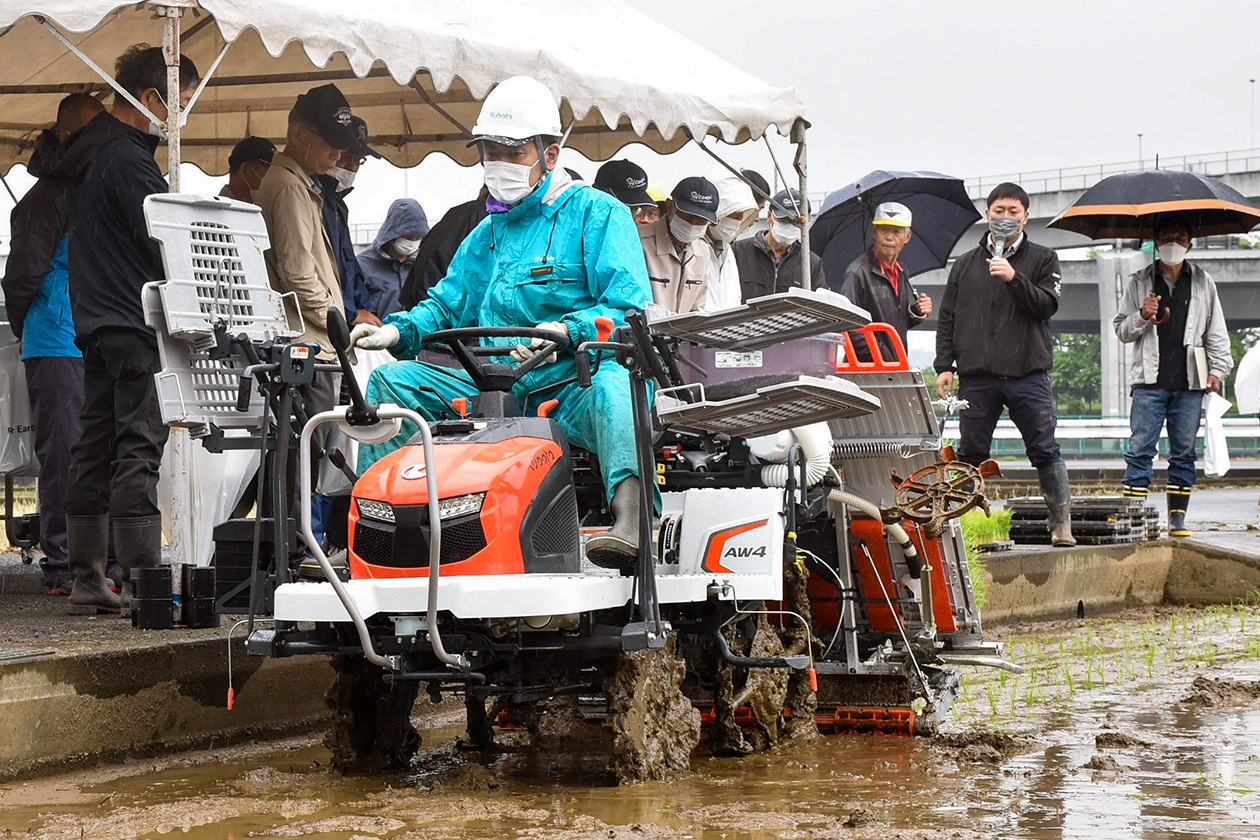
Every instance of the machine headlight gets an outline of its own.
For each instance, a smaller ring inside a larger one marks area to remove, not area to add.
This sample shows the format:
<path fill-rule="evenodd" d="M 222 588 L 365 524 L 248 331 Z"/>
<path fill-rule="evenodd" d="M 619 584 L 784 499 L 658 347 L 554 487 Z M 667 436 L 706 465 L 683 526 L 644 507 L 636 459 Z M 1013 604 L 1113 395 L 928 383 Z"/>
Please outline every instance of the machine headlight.
<path fill-rule="evenodd" d="M 482 492 L 444 499 L 440 499 L 438 503 L 440 520 L 445 520 L 479 512 L 485 499 L 486 494 Z"/>
<path fill-rule="evenodd" d="M 392 505 L 386 502 L 366 499 L 355 499 L 361 516 L 380 521 L 395 523 L 395 514 Z"/>

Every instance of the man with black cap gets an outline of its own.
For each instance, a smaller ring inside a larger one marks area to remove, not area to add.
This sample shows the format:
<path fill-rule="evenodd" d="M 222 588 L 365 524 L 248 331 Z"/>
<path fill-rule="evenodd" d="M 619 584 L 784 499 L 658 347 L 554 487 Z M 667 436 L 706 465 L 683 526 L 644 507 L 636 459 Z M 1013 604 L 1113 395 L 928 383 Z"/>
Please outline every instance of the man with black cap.
<path fill-rule="evenodd" d="M 229 156 L 229 182 L 219 191 L 220 196 L 240 201 L 252 203 L 276 151 L 275 145 L 268 139 L 255 136 L 249 136 L 237 143 Z"/>
<path fill-rule="evenodd" d="M 380 313 L 372 308 L 366 279 L 358 262 L 353 240 L 348 224 L 348 208 L 345 198 L 352 189 L 358 171 L 368 157 L 381 159 L 382 155 L 369 146 L 367 123 L 361 117 L 353 116 L 350 124 L 355 133 L 356 144 L 353 148 L 343 151 L 337 165 L 326 174 L 316 176 L 323 196 L 322 216 L 325 229 L 331 243 L 342 291 L 343 312 L 351 326 L 361 323 L 380 324 Z"/>
<path fill-rule="evenodd" d="M 640 226 L 639 234 L 643 246 L 654 302 L 673 312 L 682 313 L 703 309 L 711 266 L 715 259 L 712 248 L 705 239 L 709 225 L 717 222 L 718 190 L 713 183 L 702 177 L 687 177 L 678 182 L 666 204 L 666 215 L 653 224 Z"/>
<path fill-rule="evenodd" d="M 637 223 L 642 223 L 643 215 L 650 209 L 655 209 L 655 202 L 647 190 L 647 174 L 641 167 L 629 160 L 623 159 L 607 162 L 599 168 L 594 179 L 593 186 L 611 195 L 629 208 L 633 217 Z"/>
<path fill-rule="evenodd" d="M 271 286 L 281 293 L 295 292 L 306 332 L 297 340 L 319 345 L 318 359 L 331 362 L 335 357 L 326 326 L 327 310 L 344 306 L 334 250 L 323 222 L 324 195 L 318 176 L 329 174 L 342 161 L 343 153 L 359 144 L 349 104 L 335 84 L 325 84 L 300 95 L 289 114 L 285 151 L 276 153 L 256 197 L 267 227 L 271 246 L 264 254 Z M 299 391 L 307 416 L 330 409 L 335 404 L 340 377 L 334 373 L 317 373 L 313 382 Z M 296 514 L 297 491 L 296 458 L 289 458 L 291 510 Z M 326 435 L 317 434 L 315 446 L 321 449 Z"/>
<path fill-rule="evenodd" d="M 803 286 L 801 235 L 809 214 L 809 206 L 797 190 L 782 190 L 772 198 L 769 229 L 737 242 L 732 246 L 736 261 L 744 300 L 785 291 L 790 286 Z M 811 269 L 811 288 L 826 288 L 820 257 L 811 252 L 809 256 Z"/>

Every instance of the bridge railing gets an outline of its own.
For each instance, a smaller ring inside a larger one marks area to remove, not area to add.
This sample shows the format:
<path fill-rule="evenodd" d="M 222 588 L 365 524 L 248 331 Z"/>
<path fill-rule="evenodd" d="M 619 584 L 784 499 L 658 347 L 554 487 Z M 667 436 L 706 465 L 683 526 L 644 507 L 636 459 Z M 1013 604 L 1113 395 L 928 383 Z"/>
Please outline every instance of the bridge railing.
<path fill-rule="evenodd" d="M 1154 157 L 1120 162 L 977 177 L 965 180 L 969 195 L 975 200 L 982 200 L 998 184 L 1009 181 L 1017 183 L 1030 193 L 1039 193 L 1086 189 L 1109 175 L 1157 168 L 1190 171 L 1214 177 L 1260 171 L 1260 148 L 1171 157 Z"/>
<path fill-rule="evenodd" d="M 1056 430 L 1056 436 L 1064 457 L 1119 457 L 1123 455 L 1130 433 L 1128 417 L 1106 417 L 1102 418 L 1059 418 Z M 1260 421 L 1255 417 L 1225 417 L 1223 421 L 1229 451 L 1232 456 L 1255 457 L 1260 449 Z M 1026 457 L 1024 442 L 1013 422 L 1002 418 L 995 429 L 991 451 L 994 458 L 1010 456 Z M 948 419 L 942 427 L 942 438 L 958 441 L 959 428 L 957 419 Z M 1166 432 L 1162 431 L 1158 447 L 1161 456 L 1168 456 L 1168 444 Z M 1202 457 L 1203 441 L 1201 436 L 1196 443 L 1196 451 Z"/>

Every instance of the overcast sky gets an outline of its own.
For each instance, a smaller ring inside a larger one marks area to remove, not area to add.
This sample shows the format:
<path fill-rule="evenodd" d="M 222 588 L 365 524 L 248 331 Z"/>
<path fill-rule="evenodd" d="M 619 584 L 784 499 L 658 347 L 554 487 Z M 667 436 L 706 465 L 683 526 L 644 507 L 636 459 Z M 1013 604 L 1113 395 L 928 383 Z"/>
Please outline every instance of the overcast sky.
<path fill-rule="evenodd" d="M 674 0 L 628 0 L 632 5 L 685 35 L 720 57 L 773 85 L 796 87 L 812 123 L 809 138 L 811 192 L 836 189 L 875 169 L 930 169 L 966 177 L 1137 160 L 1139 131 L 1144 157 L 1204 154 L 1245 149 L 1252 144 L 1253 85 L 1247 80 L 1260 76 L 1260 0 L 1214 0 L 1205 4 L 1166 0 L 1059 0 L 1037 3 L 966 0 Z M 477 168 L 459 175 L 434 155 L 408 178 L 409 191 L 436 214 L 475 186 Z M 695 149 L 663 160 L 637 146 L 624 153 L 648 169 L 651 180 L 668 189 L 682 176 L 707 172 L 713 163 Z M 771 173 L 765 146 L 750 144 L 727 150 L 734 161 Z M 361 220 L 380 219 L 384 207 L 366 189 L 353 209 Z M 596 167 L 568 152 L 567 161 L 590 179 Z M 790 146 L 776 142 L 781 166 L 790 166 Z M 644 60 L 670 61 L 644 43 Z"/>

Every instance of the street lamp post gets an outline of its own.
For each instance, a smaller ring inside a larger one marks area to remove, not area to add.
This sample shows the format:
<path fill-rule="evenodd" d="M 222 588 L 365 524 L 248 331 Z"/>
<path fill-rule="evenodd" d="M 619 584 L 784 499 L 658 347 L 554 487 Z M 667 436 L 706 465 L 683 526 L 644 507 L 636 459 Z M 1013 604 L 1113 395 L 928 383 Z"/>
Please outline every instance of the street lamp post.
<path fill-rule="evenodd" d="M 1248 158 L 1250 156 L 1250 150 L 1255 150 L 1255 86 L 1256 78 L 1250 78 L 1249 80 L 1251 99 L 1250 141 Z"/>
<path fill-rule="evenodd" d="M 1138 155 L 1139 169 L 1144 169 L 1143 161 L 1142 146 L 1142 141 L 1143 133 L 1137 133 L 1138 147 Z"/>

